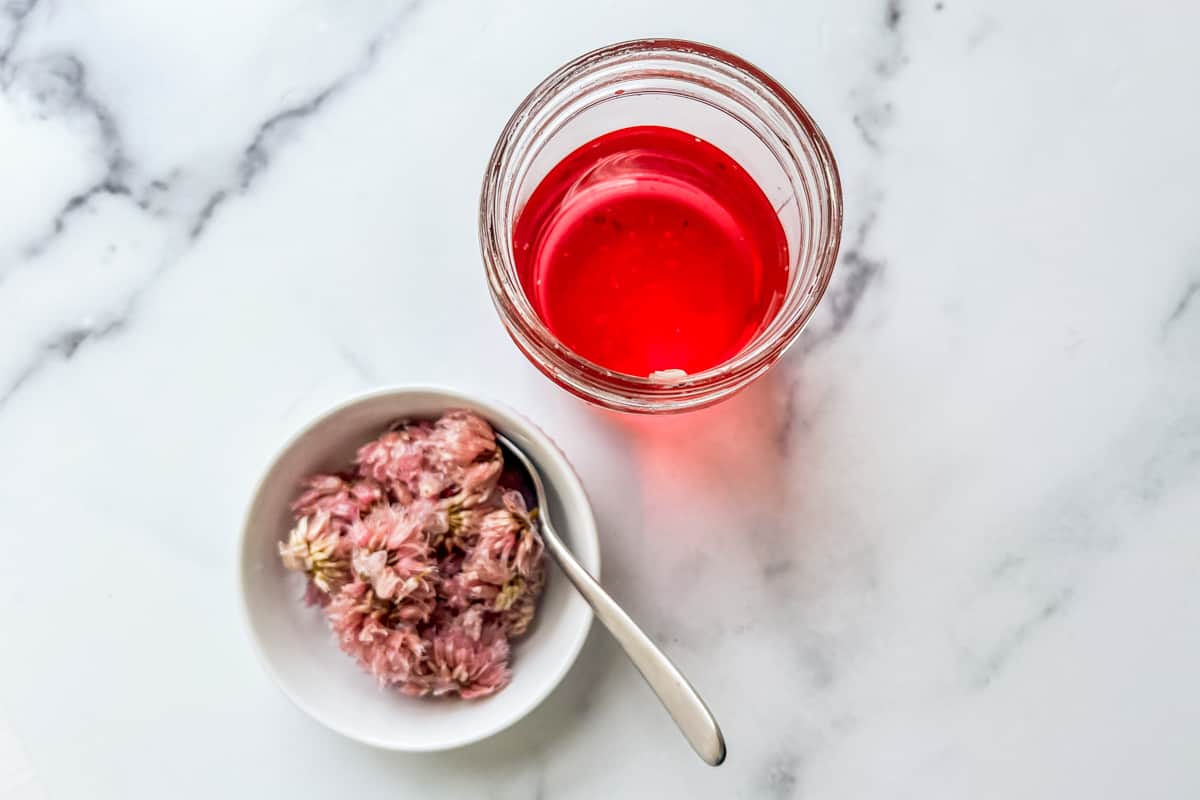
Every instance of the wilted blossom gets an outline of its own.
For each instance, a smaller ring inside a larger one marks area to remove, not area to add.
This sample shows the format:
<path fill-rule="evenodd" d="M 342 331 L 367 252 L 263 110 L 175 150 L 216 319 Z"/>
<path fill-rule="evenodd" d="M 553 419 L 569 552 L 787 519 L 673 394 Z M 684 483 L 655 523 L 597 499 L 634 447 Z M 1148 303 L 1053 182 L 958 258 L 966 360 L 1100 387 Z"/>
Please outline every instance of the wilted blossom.
<path fill-rule="evenodd" d="M 506 633 L 498 623 L 481 623 L 477 626 L 463 625 L 456 621 L 434 631 L 428 643 L 430 650 L 428 657 L 419 666 L 417 674 L 400 688 L 406 693 L 416 695 L 430 694 L 438 696 L 455 692 L 467 700 L 490 695 L 507 684 L 511 678 L 508 666 L 510 649 Z"/>
<path fill-rule="evenodd" d="M 475 571 L 468 572 L 464 569 L 451 577 L 441 580 L 438 590 L 439 600 L 444 600 L 451 609 L 464 609 L 476 604 L 481 604 L 488 609 L 495 610 L 495 602 L 504 584 L 486 580 Z"/>
<path fill-rule="evenodd" d="M 289 535 L 288 541 L 278 543 L 278 549 L 285 569 L 307 572 L 313 586 L 328 595 L 348 576 L 348 561 L 349 550 L 345 543 L 331 523 L 331 515 L 325 511 L 319 511 L 310 516 L 301 517 Z"/>
<path fill-rule="evenodd" d="M 447 524 L 446 516 L 433 502 L 418 498 L 407 505 L 381 503 L 351 524 L 348 534 L 354 546 L 372 549 L 385 548 L 396 551 L 407 550 L 425 553 L 429 547 L 429 537 L 443 532 Z"/>
<path fill-rule="evenodd" d="M 511 601 L 499 618 L 511 637 L 521 636 L 526 632 L 536 612 L 536 604 L 544 585 L 545 577 L 544 566 L 539 563 L 531 576 L 522 579 L 519 592 L 511 597 Z"/>
<path fill-rule="evenodd" d="M 488 512 L 484 509 L 467 507 L 452 503 L 449 507 L 447 513 L 447 526 L 450 533 L 456 536 L 468 537 L 477 534 L 482 517 Z"/>
<path fill-rule="evenodd" d="M 464 468 L 473 463 L 496 460 L 499 456 L 494 432 L 488 423 L 473 413 L 461 410 L 447 412 L 435 423 L 431 436 L 432 452 L 437 460 Z"/>
<path fill-rule="evenodd" d="M 425 655 L 426 645 L 415 626 L 395 618 L 393 605 L 375 595 L 368 585 L 362 582 L 354 582 L 345 585 L 324 609 L 341 649 L 356 659 L 362 667 L 386 684 L 400 683 L 408 680 L 414 668 Z"/>
<path fill-rule="evenodd" d="M 481 560 L 492 560 L 502 563 L 507 571 L 515 575 L 529 576 L 542 558 L 543 544 L 541 538 L 536 532 L 521 495 L 515 491 L 507 491 L 502 494 L 503 507 L 486 514 L 480 523 L 479 542 L 472 557 Z"/>
<path fill-rule="evenodd" d="M 337 475 L 317 474 L 304 481 L 307 489 L 292 505 L 292 510 L 301 515 L 309 515 L 323 511 L 340 520 L 352 521 L 381 501 L 384 493 L 380 484 L 368 478 L 346 478 Z"/>
<path fill-rule="evenodd" d="M 509 639 L 526 633 L 544 583 L 543 543 L 519 493 L 501 491 L 497 486 L 504 465 L 490 425 L 470 411 L 451 411 L 436 421 L 400 424 L 359 449 L 352 472 L 311 476 L 293 505 L 298 524 L 279 548 L 284 567 L 305 572 L 309 578 L 308 602 L 321 606 L 340 647 L 383 683 L 414 695 L 457 695 L 468 699 L 489 695 L 509 683 Z"/>
<path fill-rule="evenodd" d="M 368 584 L 377 598 L 393 603 L 395 618 L 413 623 L 426 621 L 433 612 L 437 601 L 433 576 L 436 568 L 426 559 L 421 557 L 397 555 L 395 551 L 384 550 L 370 551 L 361 548 L 354 550 L 351 560 L 352 567 L 358 579 Z"/>
<path fill-rule="evenodd" d="M 384 484 L 400 481 L 406 482 L 417 477 L 422 470 L 430 427 L 426 425 L 412 425 L 398 430 L 389 432 L 359 449 L 356 461 L 360 474 Z"/>
<path fill-rule="evenodd" d="M 492 497 L 502 471 L 503 463 L 498 453 L 489 461 L 471 464 L 463 468 L 455 485 L 457 489 L 454 499 L 459 506 L 468 508 L 483 505 Z"/>

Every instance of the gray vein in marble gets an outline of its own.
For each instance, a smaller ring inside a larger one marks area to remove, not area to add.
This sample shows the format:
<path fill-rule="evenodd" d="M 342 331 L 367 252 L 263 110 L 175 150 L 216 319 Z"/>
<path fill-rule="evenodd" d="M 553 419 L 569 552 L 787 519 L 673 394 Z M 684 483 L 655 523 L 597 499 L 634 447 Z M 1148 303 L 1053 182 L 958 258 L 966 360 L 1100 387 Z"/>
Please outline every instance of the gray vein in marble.
<path fill-rule="evenodd" d="M 762 579 L 758 584 L 761 607 L 767 609 L 756 620 L 756 624 L 769 628 L 778 625 L 791 632 L 786 641 L 789 667 L 784 670 L 794 676 L 793 684 L 811 693 L 826 691 L 834 688 L 845 673 L 847 650 L 842 634 L 823 630 L 818 616 L 809 617 L 815 584 L 824 582 L 826 574 L 837 574 L 840 589 L 858 598 L 873 595 L 878 591 L 878 552 L 864 541 L 857 531 L 847 529 L 833 535 L 839 540 L 838 550 L 831 550 L 810 537 L 798 542 L 795 527 L 784 518 L 766 516 L 759 520 L 747 520 L 744 555 L 753 560 Z M 724 646 L 729 638 L 740 632 L 736 627 L 707 624 L 699 628 L 689 619 L 675 625 L 687 631 L 689 644 L 711 638 L 708 648 Z M 840 546 L 852 538 L 857 543 L 846 548 Z"/>
<path fill-rule="evenodd" d="M 776 427 L 774 438 L 775 448 L 778 455 L 785 458 L 789 451 L 793 433 L 799 415 L 797 398 L 798 388 L 794 380 L 789 380 L 783 388 L 783 400 L 781 404 L 780 420 Z M 803 344 L 800 349 L 804 349 Z"/>
<path fill-rule="evenodd" d="M 768 798 L 772 800 L 787 800 L 796 796 L 799 789 L 803 760 L 800 754 L 795 752 L 779 753 L 770 758 L 763 766 L 761 784 L 752 796 L 756 798 Z"/>
<path fill-rule="evenodd" d="M 826 690 L 834 685 L 837 674 L 835 667 L 835 662 L 831 654 L 831 642 L 822 640 L 815 644 L 809 643 L 798 648 L 799 666 L 808 677 L 808 688 L 815 691 Z"/>
<path fill-rule="evenodd" d="M 71 220 L 101 194 L 127 197 L 145 212 L 152 212 L 150 197 L 169 193 L 174 180 L 183 170 L 175 169 L 170 176 L 150 180 L 144 196 L 136 196 L 125 178 L 133 166 L 126 157 L 118 125 L 110 112 L 88 89 L 86 67 L 77 56 L 66 54 L 14 65 L 8 62 L 23 24 L 36 3 L 11 0 L 4 10 L 9 18 L 17 21 L 0 63 L 0 89 L 5 89 L 27 69 L 33 70 L 32 79 L 49 81 L 34 92 L 39 102 L 61 113 L 82 111 L 97 124 L 106 170 L 104 179 L 69 198 L 48 225 L 48 231 L 25 248 L 26 259 L 43 254 L 67 231 Z M 384 46 L 420 6 L 419 0 L 407 4 L 381 34 L 371 38 L 358 61 L 301 104 L 272 113 L 256 130 L 238 160 L 236 185 L 216 187 L 196 213 L 168 221 L 180 226 L 190 243 L 201 237 L 218 210 L 233 193 L 244 194 L 269 166 L 274 151 L 302 124 L 374 67 Z M 124 328 L 133 315 L 139 301 L 182 254 L 181 250 L 164 254 L 162 262 L 124 300 L 104 324 L 94 328 L 72 328 L 41 343 L 27 361 L 0 390 L 1 407 L 55 358 L 71 360 L 86 342 L 97 340 Z"/>
<path fill-rule="evenodd" d="M 1029 560 L 1028 556 L 1024 554 L 1020 555 L 1012 553 L 1007 553 L 988 571 L 989 577 L 993 580 L 999 580 L 1020 570 Z"/>
<path fill-rule="evenodd" d="M 279 142 L 295 131 L 296 125 L 321 110 L 329 99 L 342 91 L 375 63 L 381 39 L 374 39 L 366 50 L 366 57 L 353 69 L 316 93 L 304 102 L 277 112 L 259 125 L 250 143 L 243 151 L 238 168 L 240 188 L 243 192 L 249 189 L 257 175 L 269 165 L 270 159 Z"/>
<path fill-rule="evenodd" d="M 769 581 L 775 580 L 786 576 L 794 572 L 797 568 L 797 564 L 795 560 L 791 559 L 775 559 L 767 562 L 763 568 L 762 572 L 764 580 Z"/>
<path fill-rule="evenodd" d="M 34 356 L 16 375 L 0 393 L 0 408 L 52 360 L 70 361 L 85 342 L 103 338 L 121 329 L 125 320 L 115 319 L 93 327 L 73 327 L 61 332 L 50 340 L 44 343 Z"/>
<path fill-rule="evenodd" d="M 966 43 L 966 51 L 971 52 L 978 48 L 982 43 L 990 38 L 996 32 L 998 25 L 994 18 L 987 16 L 976 23 L 968 35 Z"/>
<path fill-rule="evenodd" d="M 894 107 L 891 102 L 879 96 L 882 85 L 894 77 L 907 62 L 903 35 L 905 11 L 899 0 L 886 0 L 883 12 L 884 40 L 880 55 L 873 65 L 872 73 L 875 79 L 853 91 L 852 98 L 859 101 L 857 110 L 852 114 L 852 122 L 865 145 L 874 152 L 881 149 L 883 132 L 892 124 L 894 117 Z"/>
<path fill-rule="evenodd" d="M 1163 339 L 1169 334 L 1171 329 L 1188 311 L 1196 297 L 1200 294 L 1200 279 L 1194 279 L 1186 286 L 1179 299 L 1163 323 L 1161 332 Z"/>
<path fill-rule="evenodd" d="M 821 323 L 812 322 L 800 337 L 794 349 L 800 358 L 809 355 L 838 336 L 851 322 L 866 292 L 885 268 L 885 261 L 866 254 L 866 246 L 877 220 L 878 210 L 872 210 L 858 227 L 849 247 L 842 251 L 835 269 L 835 276 L 822 301 Z M 776 427 L 774 439 L 777 451 L 783 456 L 787 455 L 793 433 L 801 426 L 807 427 L 810 423 L 800 417 L 798 406 L 798 378 L 792 375 L 784 388 L 779 421 Z"/>
<path fill-rule="evenodd" d="M 132 192 L 125 179 L 130 166 L 118 127 L 111 112 L 89 91 L 86 67 L 79 58 L 71 54 L 62 54 L 17 65 L 8 76 L 0 77 L 0 87 L 7 88 L 16 80 L 27 79 L 35 85 L 35 97 L 45 106 L 63 113 L 80 113 L 93 120 L 97 128 L 100 148 L 104 158 L 105 174 L 99 181 L 68 198 L 49 224 L 48 230 L 25 246 L 22 251 L 26 258 L 34 257 L 45 251 L 66 228 L 71 218 L 88 207 L 98 195 L 132 196 Z M 143 199 L 134 200 L 144 210 L 147 206 Z"/>
<path fill-rule="evenodd" d="M 904 10 L 899 0 L 886 0 L 884 18 L 885 30 L 888 37 L 882 54 L 876 61 L 874 65 L 874 74 L 881 79 L 885 80 L 894 77 L 907 62 L 907 58 L 902 33 L 904 27 L 901 23 L 904 18 Z"/>
<path fill-rule="evenodd" d="M 89 207 L 94 199 L 102 195 L 133 197 L 130 188 L 107 177 L 99 182 L 68 198 L 51 221 L 49 230 L 45 233 L 27 244 L 22 251 L 24 258 L 33 258 L 44 252 L 66 229 L 73 216 Z"/>
<path fill-rule="evenodd" d="M 193 241 L 199 238 L 205 231 L 215 212 L 228 197 L 228 191 L 220 189 L 211 194 L 197 213 L 188 230 L 188 239 Z"/>
<path fill-rule="evenodd" d="M 879 106 L 866 109 L 853 115 L 852 122 L 864 143 L 873 151 L 879 152 L 881 145 L 877 131 L 887 126 L 892 121 L 893 107 L 891 103 L 885 103 Z"/>
<path fill-rule="evenodd" d="M 59 354 L 65 359 L 71 359 L 85 342 L 103 338 L 120 330 L 124 325 L 123 321 L 118 319 L 91 326 L 74 327 L 63 332 L 48 343 L 45 349 Z"/>
<path fill-rule="evenodd" d="M 345 344 L 340 343 L 335 346 L 339 355 L 356 374 L 356 375 L 368 383 L 379 383 L 378 377 L 374 370 L 372 370 L 362 358 L 356 354 Z"/>
<path fill-rule="evenodd" d="M 825 299 L 829 302 L 832 313 L 831 336 L 840 333 L 852 319 L 868 287 L 884 268 L 884 261 L 866 255 L 865 246 L 877 219 L 877 212 L 872 212 L 861 224 L 849 249 L 844 252 L 839 267 L 842 273 L 841 279 Z"/>
<path fill-rule="evenodd" d="M 975 688 L 982 689 L 990 685 L 1002 671 L 1013 656 L 1044 624 L 1059 614 L 1068 604 L 1074 593 L 1070 587 L 1063 587 L 1054 593 L 1029 616 L 1010 630 L 985 659 L 975 680 Z"/>
<path fill-rule="evenodd" d="M 820 327 L 810 326 L 799 340 L 799 349 L 804 354 L 811 353 L 841 333 L 853 318 L 867 290 L 884 268 L 886 263 L 881 259 L 866 255 L 866 246 L 878 219 L 878 208 L 871 210 L 858 226 L 848 247 L 843 249 L 834 272 L 834 277 L 822 301 L 824 324 Z"/>
<path fill-rule="evenodd" d="M 1131 456 L 1127 439 L 1114 440 L 1113 451 L 1126 455 L 1103 480 L 1088 474 L 1082 494 L 1069 493 L 1070 500 L 1059 499 L 1038 517 L 1052 515 L 1050 528 L 1043 528 L 1018 551 L 1005 553 L 985 572 L 992 591 L 1005 595 L 1030 592 L 1032 609 L 1010 621 L 1005 633 L 986 646 L 976 648 L 969 680 L 974 689 L 985 689 L 993 683 L 1021 649 L 1037 635 L 1044 625 L 1070 607 L 1088 563 L 1118 550 L 1131 533 L 1118 521 L 1124 507 L 1144 512 L 1147 507 L 1163 500 L 1172 489 L 1189 485 L 1200 462 L 1200 414 L 1187 410 L 1155 434 L 1147 433 L 1145 421 L 1132 421 L 1127 434 L 1137 447 L 1146 447 L 1141 457 Z M 1199 386 L 1188 398 L 1197 399 Z M 1196 407 L 1184 402 L 1186 410 Z"/>
<path fill-rule="evenodd" d="M 237 169 L 239 194 L 244 194 L 268 166 L 276 150 L 296 132 L 298 126 L 322 110 L 331 99 L 340 95 L 374 68 L 386 44 L 403 24 L 418 10 L 421 4 L 419 0 L 413 0 L 402 9 L 387 29 L 369 41 L 359 61 L 348 70 L 314 93 L 305 101 L 278 111 L 259 124 L 247 146 L 242 150 Z M 232 194 L 231 187 L 222 187 L 212 193 L 188 230 L 192 240 L 203 234 L 212 218 Z"/>
<path fill-rule="evenodd" d="M 1182 481 L 1186 480 L 1200 463 L 1200 414 L 1194 413 L 1176 420 L 1168 427 L 1162 438 L 1162 445 L 1154 450 L 1142 466 L 1133 485 L 1132 493 L 1138 500 L 1148 503 L 1157 502 Z M 1193 405 L 1200 397 L 1192 397 Z"/>
<path fill-rule="evenodd" d="M 51 57 L 46 73 L 62 82 L 64 91 L 62 97 L 38 97 L 44 100 L 56 99 L 68 106 L 80 109 L 95 120 L 99 129 L 108 174 L 114 178 L 119 177 L 128 166 L 119 130 L 114 118 L 108 109 L 88 90 L 88 76 L 86 67 L 77 56 L 69 54 Z M 46 91 L 52 91 L 56 88 L 52 85 Z"/>
<path fill-rule="evenodd" d="M 898 0 L 888 0 L 885 10 L 885 24 L 888 29 L 894 31 L 898 29 L 903 13 Z"/>
<path fill-rule="evenodd" d="M 0 48 L 0 75 L 9 60 L 10 55 L 16 47 L 24 30 L 28 18 L 37 4 L 39 0 L 8 0 L 3 7 L 1 16 L 6 19 L 12 26 L 4 46 Z"/>

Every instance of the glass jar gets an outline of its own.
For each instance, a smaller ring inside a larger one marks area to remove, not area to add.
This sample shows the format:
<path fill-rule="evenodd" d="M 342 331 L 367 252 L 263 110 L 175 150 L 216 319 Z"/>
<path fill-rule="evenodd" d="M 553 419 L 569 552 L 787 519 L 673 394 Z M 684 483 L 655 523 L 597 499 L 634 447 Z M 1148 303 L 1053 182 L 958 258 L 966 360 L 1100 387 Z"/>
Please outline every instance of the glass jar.
<path fill-rule="evenodd" d="M 532 363 L 559 385 L 594 404 L 621 411 L 655 413 L 680 411 L 710 405 L 733 394 L 764 373 L 799 335 L 829 283 L 838 251 L 842 222 L 841 190 L 836 164 L 825 138 L 803 107 L 775 80 L 743 59 L 712 46 L 681 40 L 647 39 L 615 44 L 581 56 L 550 74 L 518 107 L 502 132 L 484 176 L 479 219 L 482 254 L 494 303 L 510 336 Z M 541 320 L 523 291 L 513 257 L 513 231 L 516 219 L 533 190 L 562 158 L 594 138 L 615 130 L 638 125 L 659 125 L 684 130 L 708 141 L 736 159 L 766 193 L 786 234 L 789 253 L 789 281 L 780 309 L 736 355 L 718 366 L 697 373 L 647 377 L 617 373 L 579 356 L 559 341 Z"/>

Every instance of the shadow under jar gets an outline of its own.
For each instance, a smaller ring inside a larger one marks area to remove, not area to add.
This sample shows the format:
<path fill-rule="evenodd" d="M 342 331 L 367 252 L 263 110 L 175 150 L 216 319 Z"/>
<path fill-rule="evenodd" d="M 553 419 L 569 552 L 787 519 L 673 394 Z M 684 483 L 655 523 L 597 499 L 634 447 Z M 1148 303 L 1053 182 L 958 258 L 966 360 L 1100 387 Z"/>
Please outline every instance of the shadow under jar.
<path fill-rule="evenodd" d="M 840 181 L 829 145 L 807 112 L 781 85 L 753 65 L 721 49 L 688 41 L 657 39 L 620 43 L 588 53 L 555 71 L 522 102 L 502 132 L 485 174 L 480 207 L 480 240 L 491 293 L 506 330 L 532 363 L 559 385 L 596 405 L 627 412 L 662 413 L 704 407 L 730 396 L 764 373 L 799 335 L 829 283 L 839 246 L 842 220 Z M 623 187 L 640 192 L 625 212 L 649 214 L 655 242 L 638 239 L 637 224 L 616 231 L 604 227 L 617 249 L 611 275 L 586 276 L 574 261 L 558 267 L 568 288 L 549 297 L 570 298 L 575 303 L 552 316 L 537 265 L 530 266 L 530 240 L 561 257 L 564 246 L 608 247 L 611 241 L 554 232 L 554 221 L 568 219 L 585 205 L 583 223 L 612 227 L 620 209 L 606 216 L 603 194 Z M 689 312 L 688 305 L 744 295 L 754 302 L 738 306 L 743 332 L 718 362 L 684 370 L 684 357 L 666 354 L 659 365 L 632 352 L 643 321 L 678 336 L 677 348 L 699 343 L 721 325 Z M 740 173 L 755 189 L 731 195 L 695 189 L 707 185 L 703 170 L 713 167 Z M 694 209 L 701 223 L 688 228 L 688 214 L 671 205 L 677 193 L 703 196 Z M 580 327 L 590 321 L 612 358 L 594 357 L 607 351 L 581 346 Z M 687 254 L 710 255 L 728 242 L 728 258 L 712 267 Z M 734 225 L 739 209 L 761 216 L 751 231 Z M 679 224 L 678 240 L 663 243 L 676 229 L 662 229 L 666 217 Z M 637 297 L 650 286 L 667 286 L 667 294 Z M 760 238 L 766 245 L 745 250 L 745 264 L 737 263 L 738 253 Z M 668 164 L 666 178 L 646 172 Z M 652 275 L 657 267 L 671 275 Z"/>

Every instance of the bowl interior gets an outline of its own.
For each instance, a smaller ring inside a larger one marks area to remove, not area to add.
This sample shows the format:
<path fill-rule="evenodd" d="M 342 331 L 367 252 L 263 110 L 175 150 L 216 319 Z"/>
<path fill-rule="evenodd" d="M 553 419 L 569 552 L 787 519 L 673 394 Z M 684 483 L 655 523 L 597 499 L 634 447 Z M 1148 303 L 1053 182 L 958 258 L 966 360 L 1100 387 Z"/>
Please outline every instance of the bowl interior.
<path fill-rule="evenodd" d="M 321 613 L 303 604 L 304 578 L 282 568 L 276 547 L 293 525 L 289 507 L 303 478 L 314 472 L 345 469 L 359 446 L 373 438 L 398 419 L 435 417 L 454 407 L 474 410 L 523 448 L 540 468 L 549 496 L 550 511 L 557 528 L 584 566 L 598 576 L 599 554 L 595 523 L 583 488 L 563 454 L 538 428 L 506 408 L 440 389 L 382 390 L 349 402 L 325 414 L 291 440 L 272 463 L 251 500 L 242 536 L 241 585 L 249 627 L 265 664 L 286 694 L 301 708 L 327 726 L 347 736 L 383 748 L 418 751 L 442 749 L 467 744 L 503 729 L 534 708 L 564 676 L 581 649 L 592 617 L 588 607 L 556 569 L 548 567 L 547 582 L 532 630 L 513 644 L 512 683 L 493 697 L 472 701 L 450 698 L 412 698 L 382 687 L 338 648 Z"/>

